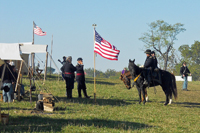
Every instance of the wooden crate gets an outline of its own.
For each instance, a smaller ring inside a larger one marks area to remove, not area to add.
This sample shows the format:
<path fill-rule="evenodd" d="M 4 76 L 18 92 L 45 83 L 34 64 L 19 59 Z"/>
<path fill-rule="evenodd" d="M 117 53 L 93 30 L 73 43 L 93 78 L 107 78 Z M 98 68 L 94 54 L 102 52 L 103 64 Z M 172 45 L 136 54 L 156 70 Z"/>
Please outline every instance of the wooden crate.
<path fill-rule="evenodd" d="M 1 120 L 2 124 L 7 125 L 9 121 L 9 114 L 6 114 L 2 113 L 1 116 Z"/>
<path fill-rule="evenodd" d="M 53 112 L 54 108 L 54 107 L 48 104 L 44 103 L 43 102 L 44 110 L 45 111 Z"/>

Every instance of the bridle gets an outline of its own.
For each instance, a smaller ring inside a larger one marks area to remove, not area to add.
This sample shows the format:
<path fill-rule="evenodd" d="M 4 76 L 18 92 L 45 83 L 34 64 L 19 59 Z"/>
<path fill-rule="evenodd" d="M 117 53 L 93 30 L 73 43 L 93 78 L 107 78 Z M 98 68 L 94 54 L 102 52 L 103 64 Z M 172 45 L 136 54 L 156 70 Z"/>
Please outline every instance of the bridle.
<path fill-rule="evenodd" d="M 126 88 L 130 89 L 131 87 L 131 80 L 130 79 L 132 78 L 128 78 L 132 75 L 131 74 L 127 75 L 125 73 L 121 76 L 123 77 L 123 81 L 126 87 Z M 130 86 L 127 84 L 130 83 Z"/>

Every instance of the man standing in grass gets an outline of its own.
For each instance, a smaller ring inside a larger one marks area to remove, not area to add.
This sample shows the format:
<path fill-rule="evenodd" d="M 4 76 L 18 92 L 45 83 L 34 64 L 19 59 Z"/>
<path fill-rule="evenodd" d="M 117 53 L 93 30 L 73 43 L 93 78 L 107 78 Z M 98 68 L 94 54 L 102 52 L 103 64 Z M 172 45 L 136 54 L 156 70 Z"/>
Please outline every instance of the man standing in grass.
<path fill-rule="evenodd" d="M 187 79 L 188 74 L 192 75 L 191 74 L 189 70 L 186 65 L 186 62 L 184 62 L 183 65 L 180 70 L 180 74 L 182 75 L 182 78 L 184 78 L 184 81 L 182 90 L 188 91 L 187 86 L 188 82 Z"/>
<path fill-rule="evenodd" d="M 64 72 L 64 77 L 66 84 L 66 95 L 68 99 L 71 99 L 72 97 L 72 90 L 74 87 L 74 77 L 75 79 L 74 71 L 76 71 L 76 66 L 75 68 L 71 62 L 72 62 L 72 58 L 70 55 L 67 59 L 66 63 L 61 67 L 61 70 L 63 74 Z"/>
<path fill-rule="evenodd" d="M 85 77 L 83 67 L 84 67 L 83 63 L 83 59 L 82 58 L 78 58 L 77 60 L 76 71 L 77 72 L 76 75 L 76 80 L 78 84 L 77 86 L 78 92 L 78 97 L 81 98 L 82 97 L 81 92 L 82 89 L 85 97 L 86 98 L 91 98 L 87 95 L 85 81 Z"/>
<path fill-rule="evenodd" d="M 6 102 L 12 102 L 13 98 L 12 100 L 13 90 L 12 83 L 13 85 L 15 80 L 13 76 L 13 71 L 11 65 L 8 63 L 11 61 L 7 60 L 4 60 L 5 63 L 0 67 L 0 75 L 3 79 L 3 80 L 1 79 L 3 84 L 1 88 L 2 89 L 7 88 L 5 87 L 10 88 L 6 91 L 7 90 L 3 90 L 3 101 Z M 4 68 L 5 65 L 5 71 L 4 75 L 2 75 Z"/>

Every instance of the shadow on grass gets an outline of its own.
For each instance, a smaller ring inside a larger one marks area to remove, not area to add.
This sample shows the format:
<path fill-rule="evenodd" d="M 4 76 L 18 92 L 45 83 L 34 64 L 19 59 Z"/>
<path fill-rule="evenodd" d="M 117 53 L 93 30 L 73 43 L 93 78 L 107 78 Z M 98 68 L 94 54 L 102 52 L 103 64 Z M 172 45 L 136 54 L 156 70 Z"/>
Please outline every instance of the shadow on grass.
<path fill-rule="evenodd" d="M 184 107 L 193 108 L 193 107 L 200 108 L 200 103 L 196 103 L 188 102 L 176 102 L 173 104 L 184 105 Z"/>
<path fill-rule="evenodd" d="M 25 132 L 63 132 L 63 129 L 66 130 L 70 131 L 70 129 L 81 132 L 81 130 L 82 126 L 85 133 L 85 127 L 90 127 L 92 126 L 96 128 L 101 128 L 105 130 L 104 128 L 108 128 L 124 130 L 133 130 L 131 131 L 138 130 L 147 128 L 151 128 L 152 126 L 140 123 L 124 121 L 107 120 L 101 119 L 91 119 L 87 120 L 83 119 L 67 119 L 59 118 L 61 119 L 45 117 L 35 116 L 25 116 L 27 117 L 22 116 L 14 117 L 10 116 L 9 119 L 9 123 L 7 126 L 1 125 L 0 124 L 0 128 L 2 132 L 12 132 L 16 131 Z M 75 126 L 77 127 L 72 127 Z M 69 127 L 71 128 L 66 128 Z M 79 128 L 81 129 L 76 129 Z"/>
<path fill-rule="evenodd" d="M 106 105 L 119 106 L 123 106 L 132 104 L 136 104 L 135 103 L 126 101 L 126 100 L 110 99 L 101 99 L 97 98 L 96 100 L 96 104 L 99 105 Z M 65 97 L 56 97 L 60 100 L 58 101 L 69 102 L 75 103 L 86 104 L 95 104 L 95 102 L 94 98 L 86 99 L 88 98 L 78 98 L 68 99 Z M 139 101 L 137 100 L 131 100 L 137 102 Z"/>
<path fill-rule="evenodd" d="M 115 85 L 117 83 L 112 83 L 108 81 L 109 82 L 101 81 L 101 79 L 96 79 L 96 84 L 102 84 L 111 85 Z M 88 83 L 93 84 L 94 83 L 94 79 L 92 78 L 86 78 L 85 83 L 87 84 Z M 104 78 L 104 80 L 105 80 L 105 79 Z"/>

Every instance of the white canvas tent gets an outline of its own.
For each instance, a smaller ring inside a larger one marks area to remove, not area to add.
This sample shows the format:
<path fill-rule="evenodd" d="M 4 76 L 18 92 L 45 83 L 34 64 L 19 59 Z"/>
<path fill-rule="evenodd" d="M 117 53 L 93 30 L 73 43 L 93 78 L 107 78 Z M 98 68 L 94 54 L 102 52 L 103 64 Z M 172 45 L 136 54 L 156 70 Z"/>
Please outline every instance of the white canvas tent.
<path fill-rule="evenodd" d="M 21 55 L 20 57 L 19 44 L 17 43 L 0 43 L 0 59 L 3 60 L 22 60 Z"/>

